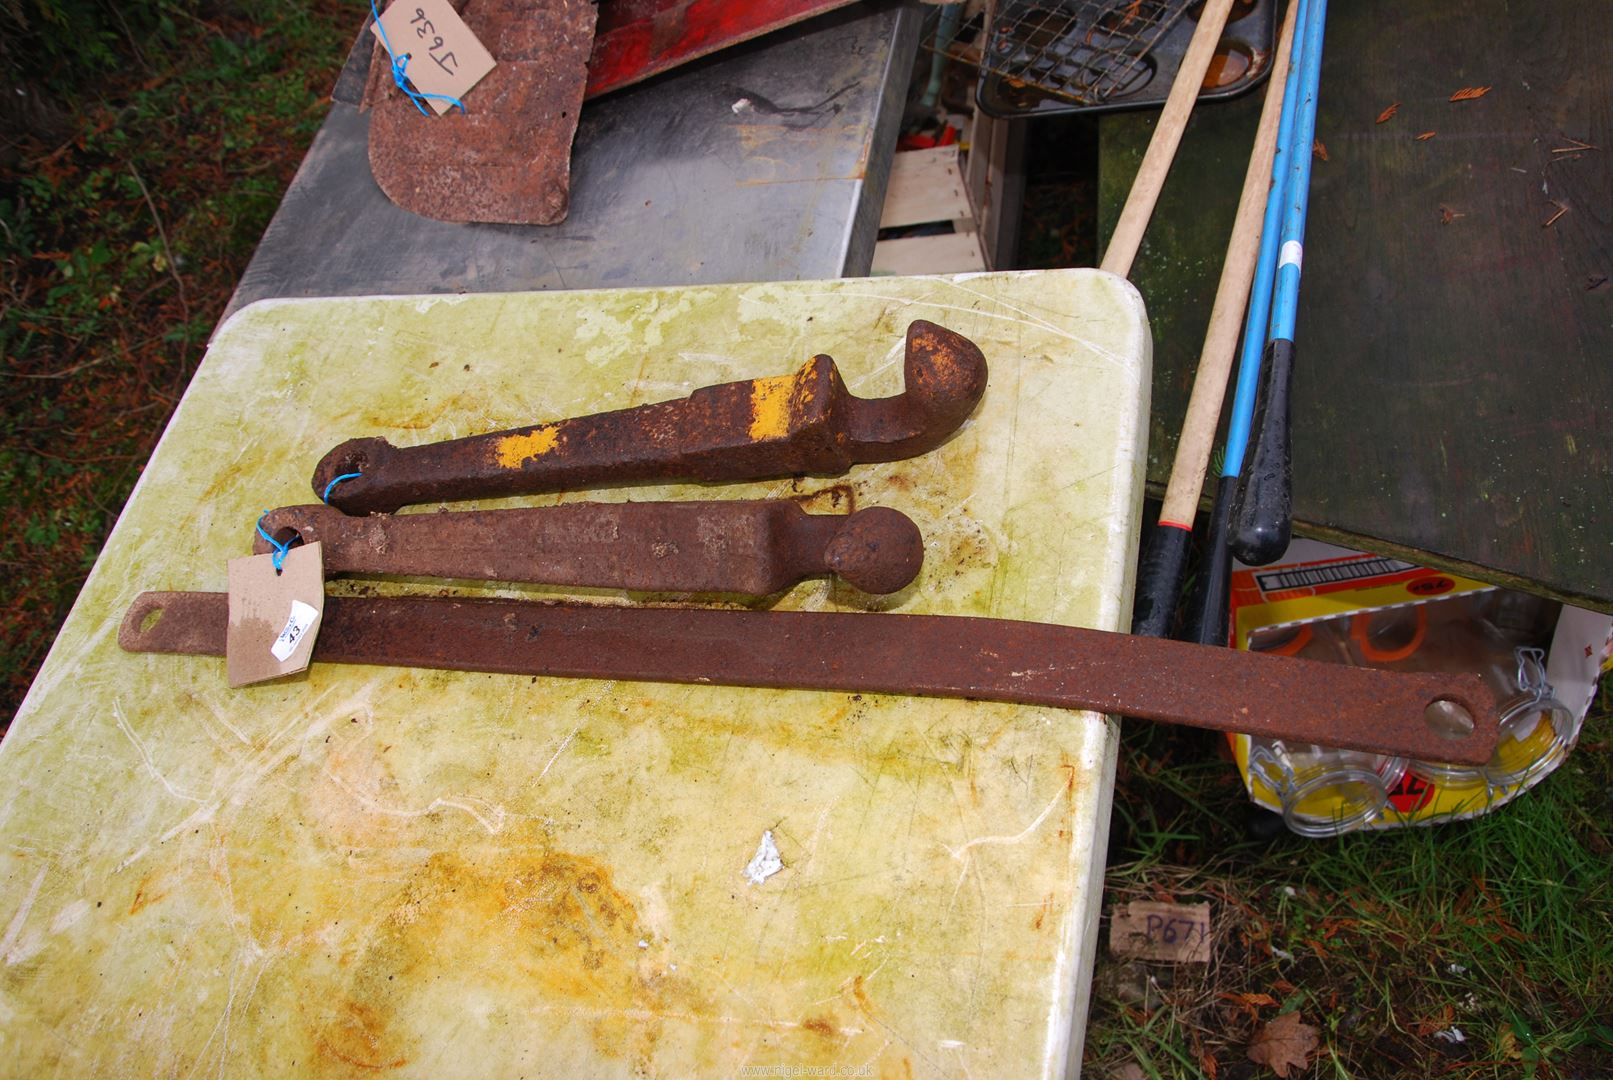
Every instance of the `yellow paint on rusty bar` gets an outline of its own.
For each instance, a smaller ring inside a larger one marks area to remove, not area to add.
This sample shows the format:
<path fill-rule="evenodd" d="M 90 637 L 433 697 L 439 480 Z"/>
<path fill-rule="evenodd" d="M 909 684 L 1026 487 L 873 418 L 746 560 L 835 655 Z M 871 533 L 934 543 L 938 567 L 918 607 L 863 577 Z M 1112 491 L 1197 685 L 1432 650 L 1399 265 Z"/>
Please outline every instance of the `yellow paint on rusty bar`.
<path fill-rule="evenodd" d="M 780 438 L 789 435 L 792 414 L 791 401 L 797 387 L 802 383 L 810 364 L 801 373 L 755 380 L 751 395 L 752 420 L 749 429 L 749 437 L 753 440 Z"/>
<path fill-rule="evenodd" d="M 518 469 L 528 461 L 551 452 L 559 441 L 559 425 L 544 425 L 525 433 L 506 436 L 496 444 L 495 452 L 499 465 L 509 469 Z"/>

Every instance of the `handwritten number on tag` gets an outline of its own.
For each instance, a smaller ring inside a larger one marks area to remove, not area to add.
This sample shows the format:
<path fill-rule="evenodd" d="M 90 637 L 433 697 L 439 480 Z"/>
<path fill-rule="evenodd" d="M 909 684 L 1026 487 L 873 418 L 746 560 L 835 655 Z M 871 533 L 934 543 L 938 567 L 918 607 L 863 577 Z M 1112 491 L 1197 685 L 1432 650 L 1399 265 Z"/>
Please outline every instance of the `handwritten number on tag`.
<path fill-rule="evenodd" d="M 271 646 L 270 651 L 276 660 L 283 663 L 295 652 L 298 644 L 306 632 L 319 619 L 319 610 L 294 598 L 290 606 L 290 614 L 285 625 Z"/>
<path fill-rule="evenodd" d="M 416 29 L 417 36 L 424 41 L 429 35 L 432 39 L 427 51 L 432 59 L 448 74 L 456 73 L 458 66 L 457 58 L 451 50 L 438 54 L 438 50 L 443 49 L 446 43 L 443 37 L 435 34 L 434 24 L 427 18 L 424 9 L 416 7 L 414 18 L 410 20 L 411 24 L 417 24 Z"/>
<path fill-rule="evenodd" d="M 1175 917 L 1169 918 L 1154 914 L 1149 914 L 1146 919 L 1146 934 L 1149 941 L 1161 941 L 1168 945 L 1174 945 L 1180 942 L 1184 944 L 1190 943 L 1195 935 L 1202 939 L 1207 938 L 1207 928 L 1194 920 Z"/>
<path fill-rule="evenodd" d="M 1116 909 L 1111 924 L 1110 947 L 1115 955 L 1182 963 L 1207 963 L 1212 956 L 1212 934 L 1209 905 L 1203 903 L 1187 905 L 1149 901 L 1133 901 Z"/>
<path fill-rule="evenodd" d="M 374 31 L 378 41 L 387 30 L 392 34 L 391 43 L 381 42 L 400 63 L 411 53 L 413 61 L 404 74 L 415 90 L 427 98 L 429 107 L 441 115 L 493 68 L 495 62 L 448 0 L 404 0 L 388 7 L 375 25 Z"/>

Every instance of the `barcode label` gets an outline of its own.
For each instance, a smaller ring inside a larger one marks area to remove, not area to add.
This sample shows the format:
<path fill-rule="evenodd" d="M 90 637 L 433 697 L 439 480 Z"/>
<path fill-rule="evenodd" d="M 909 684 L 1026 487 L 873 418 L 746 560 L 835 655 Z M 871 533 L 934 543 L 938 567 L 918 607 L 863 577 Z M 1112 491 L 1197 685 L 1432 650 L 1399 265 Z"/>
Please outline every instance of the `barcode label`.
<path fill-rule="evenodd" d="M 1414 564 L 1400 560 L 1385 558 L 1370 558 L 1315 566 L 1256 573 L 1255 580 L 1263 594 L 1299 589 L 1401 573 L 1416 568 Z"/>

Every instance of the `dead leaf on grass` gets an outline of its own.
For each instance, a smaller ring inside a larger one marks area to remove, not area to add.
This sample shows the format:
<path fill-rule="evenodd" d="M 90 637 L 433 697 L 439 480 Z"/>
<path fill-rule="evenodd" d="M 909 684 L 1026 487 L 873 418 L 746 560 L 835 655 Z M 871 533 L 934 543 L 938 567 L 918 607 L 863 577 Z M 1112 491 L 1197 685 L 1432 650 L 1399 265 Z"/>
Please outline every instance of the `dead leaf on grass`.
<path fill-rule="evenodd" d="M 1133 1061 L 1125 1063 L 1109 1073 L 1109 1080 L 1147 1080 L 1147 1075 L 1140 1065 Z"/>
<path fill-rule="evenodd" d="M 1245 1007 L 1251 1008 L 1261 1006 L 1274 1007 L 1278 1005 L 1278 1001 L 1270 995 L 1262 993 L 1246 993 L 1221 992 L 1218 996 L 1222 999 L 1237 1003 Z"/>
<path fill-rule="evenodd" d="M 1451 208 L 1442 206 L 1441 211 L 1440 220 L 1441 224 L 1448 225 L 1458 218 L 1465 217 L 1467 213 L 1452 210 Z"/>
<path fill-rule="evenodd" d="M 1436 137 L 1437 131 L 1431 130 L 1419 134 L 1415 136 L 1416 141 L 1426 141 Z"/>
<path fill-rule="evenodd" d="M 1308 1063 L 1310 1055 L 1320 1046 L 1317 1029 L 1303 1023 L 1297 1011 L 1280 1015 L 1263 1025 L 1247 1048 L 1247 1056 L 1253 1062 L 1269 1067 L 1281 1078 L 1287 1078 L 1290 1069 L 1303 1069 Z"/>
<path fill-rule="evenodd" d="M 1477 99 L 1488 93 L 1492 89 L 1490 85 L 1480 87 L 1468 87 L 1460 89 L 1451 95 L 1450 102 L 1457 102 Z"/>
<path fill-rule="evenodd" d="M 1319 139 L 1313 142 L 1313 152 L 1315 156 L 1326 162 L 1330 160 L 1326 147 Z"/>
<path fill-rule="evenodd" d="M 1237 993 L 1224 991 L 1217 994 L 1219 999 L 1232 1003 L 1237 1012 L 1246 1014 L 1251 1021 L 1259 1020 L 1259 1008 L 1264 1007 L 1274 1008 L 1280 1003 L 1270 995 L 1261 993 Z"/>
<path fill-rule="evenodd" d="M 1510 1026 L 1503 1028 L 1497 1041 L 1496 1051 L 1499 1057 L 1505 1060 L 1521 1061 L 1523 1056 L 1513 1029 Z"/>
<path fill-rule="evenodd" d="M 1384 123 L 1391 119 L 1396 113 L 1400 106 L 1401 102 L 1395 102 L 1383 110 L 1377 117 L 1375 123 L 1380 124 Z"/>

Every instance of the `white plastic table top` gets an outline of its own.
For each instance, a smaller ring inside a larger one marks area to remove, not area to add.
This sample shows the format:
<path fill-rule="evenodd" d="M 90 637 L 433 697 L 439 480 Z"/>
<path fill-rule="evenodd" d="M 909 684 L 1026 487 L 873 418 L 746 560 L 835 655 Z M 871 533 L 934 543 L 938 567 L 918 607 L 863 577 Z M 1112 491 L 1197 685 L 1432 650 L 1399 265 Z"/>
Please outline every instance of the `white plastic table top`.
<path fill-rule="evenodd" d="M 139 590 L 223 588 L 227 558 L 244 553 L 262 508 L 309 500 L 312 465 L 336 441 L 374 433 L 408 444 L 684 395 L 702 384 L 788 372 L 814 351 L 834 355 L 854 394 L 897 392 L 906 323 L 928 317 L 974 338 L 992 367 L 979 411 L 943 448 L 916 460 L 855 468 L 847 477 L 725 486 L 623 489 L 540 499 L 784 496 L 823 510 L 881 503 L 907 511 L 926 535 L 926 569 L 909 589 L 881 601 L 817 580 L 775 599 L 779 608 L 985 614 L 1119 629 L 1129 611 L 1148 403 L 1149 339 L 1140 302 L 1128 283 L 1095 270 L 595 292 L 259 302 L 221 328 L 0 751 L 0 1059 L 14 1075 L 697 1075 L 1056 1076 L 1078 1067 L 1099 903 L 1117 734 L 1097 715 L 974 702 L 321 666 L 291 680 L 230 691 L 221 660 L 121 653 L 116 624 Z M 756 885 L 741 876 L 769 829 L 785 868 Z M 388 581 L 328 587 L 434 592 L 441 583 Z M 556 595 L 543 587 L 499 587 L 498 595 Z"/>

